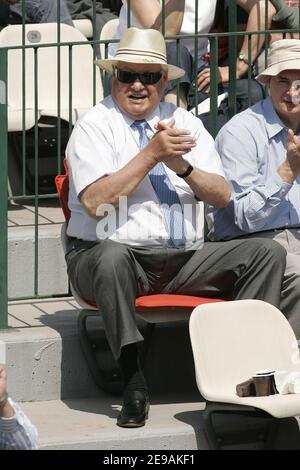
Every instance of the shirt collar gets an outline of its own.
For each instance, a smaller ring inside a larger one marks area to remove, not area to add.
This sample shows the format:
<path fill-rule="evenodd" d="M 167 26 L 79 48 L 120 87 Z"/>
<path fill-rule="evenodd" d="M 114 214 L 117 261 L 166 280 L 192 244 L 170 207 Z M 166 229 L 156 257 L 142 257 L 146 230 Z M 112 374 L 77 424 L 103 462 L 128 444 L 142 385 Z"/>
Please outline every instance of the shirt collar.
<path fill-rule="evenodd" d="M 281 120 L 276 112 L 274 107 L 270 95 L 269 97 L 265 99 L 262 103 L 262 105 L 266 121 L 266 128 L 269 139 L 273 138 L 275 136 L 280 133 L 283 129 L 287 130 L 287 126 L 285 126 Z"/>
<path fill-rule="evenodd" d="M 146 120 L 153 133 L 157 132 L 156 131 L 155 126 L 160 120 L 160 115 L 161 115 L 159 106 L 157 106 L 152 113 L 147 116 Z M 124 120 L 126 124 L 130 127 L 133 123 L 135 120 L 130 118 L 122 112 L 115 101 L 113 100 L 116 107 L 119 113 L 120 113 Z"/>

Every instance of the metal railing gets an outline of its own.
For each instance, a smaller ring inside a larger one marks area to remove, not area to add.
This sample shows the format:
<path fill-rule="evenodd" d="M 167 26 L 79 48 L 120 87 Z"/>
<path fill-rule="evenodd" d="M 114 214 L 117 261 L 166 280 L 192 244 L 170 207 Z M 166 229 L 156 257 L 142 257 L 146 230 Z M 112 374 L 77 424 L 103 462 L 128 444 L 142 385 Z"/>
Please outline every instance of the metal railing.
<path fill-rule="evenodd" d="M 0 163 L 1 167 L 0 176 L 0 222 L 1 226 L 0 235 L 0 328 L 7 328 L 8 324 L 8 317 L 7 313 L 8 305 L 8 252 L 7 207 L 7 177 L 8 173 L 7 169 L 8 161 L 7 134 L 7 49 L 0 49 L 0 134 L 1 138 L 0 153 Z"/>
<path fill-rule="evenodd" d="M 15 46 L 0 47 L 0 133 L 1 137 L 0 154 L 0 256 L 0 329 L 8 328 L 8 300 L 20 300 L 26 297 L 8 299 L 8 202 L 12 200 L 17 203 L 27 201 L 34 201 L 34 222 L 34 288 L 31 298 L 40 298 L 38 270 L 39 250 L 39 210 L 40 202 L 44 199 L 58 199 L 55 190 L 41 195 L 39 181 L 40 160 L 39 137 L 39 56 L 41 49 L 55 47 L 57 51 L 57 84 L 61 82 L 62 70 L 61 55 L 64 48 L 68 48 L 69 83 L 68 90 L 69 112 L 67 127 L 67 132 L 69 136 L 73 126 L 72 104 L 74 99 L 74 92 L 72 80 L 73 50 L 75 46 L 87 46 L 87 41 L 67 42 L 61 42 L 60 0 L 57 3 L 57 41 L 50 44 L 36 43 L 26 45 L 25 4 L 23 0 L 22 9 L 23 16 L 22 25 L 22 44 Z M 221 38 L 228 38 L 229 44 L 229 85 L 228 104 L 230 116 L 234 115 L 236 111 L 236 78 L 237 38 L 247 36 L 248 40 L 248 58 L 251 63 L 251 47 L 253 37 L 258 34 L 264 34 L 266 39 L 264 46 L 266 61 L 268 44 L 268 35 L 272 33 L 280 33 L 284 35 L 288 32 L 297 32 L 285 29 L 253 31 L 237 31 L 237 12 L 235 0 L 229 0 L 228 32 L 199 34 L 197 20 L 195 24 L 195 34 L 188 36 L 184 35 L 166 36 L 166 39 L 176 41 L 178 51 L 181 40 L 191 38 L 195 40 L 195 57 L 197 57 L 198 45 L 198 40 L 204 37 L 208 39 L 210 46 L 210 71 L 211 75 L 210 90 L 210 121 L 212 134 L 216 135 L 218 82 L 218 51 Z M 11 194 L 7 198 L 7 181 L 14 175 L 8 175 L 8 160 L 9 156 L 8 141 L 8 54 L 15 50 L 21 51 L 23 67 L 22 72 L 22 133 L 21 144 L 22 148 L 21 165 L 21 194 Z M 33 51 L 34 75 L 34 125 L 32 130 L 34 139 L 34 192 L 27 190 L 27 147 L 28 133 L 26 129 L 27 110 L 26 93 L 28 82 L 26 67 L 26 55 L 29 50 Z M 57 131 L 56 139 L 56 171 L 60 174 L 62 166 L 62 129 L 63 121 L 61 115 L 62 108 L 60 87 L 57 87 L 57 100 L 56 104 L 57 112 L 55 123 Z M 93 36 L 88 42 L 93 47 L 93 59 L 95 59 L 99 45 L 104 43 L 106 56 L 108 49 L 108 44 L 115 41 L 108 40 L 102 41 L 96 37 L 96 1 L 93 0 L 93 16 L 92 20 Z M 96 87 L 96 75 L 98 71 L 94 65 L 93 72 L 93 105 L 96 101 L 97 92 Z M 164 0 L 162 0 L 162 31 L 165 35 L 166 9 Z M 195 66 L 194 77 L 194 83 L 196 100 L 195 104 L 196 110 L 198 105 L 197 96 L 197 69 Z M 101 76 L 105 95 L 109 92 L 107 77 Z M 132 22 L 130 0 L 128 0 L 128 15 L 127 20 L 129 27 Z M 196 18 L 198 18 L 198 8 L 201 8 L 201 2 L 195 1 Z M 251 65 L 248 69 L 248 84 L 251 77 Z M 28 275 L 25 266 L 20 266 L 24 273 L 24 277 Z M 267 24 L 268 10 L 266 7 L 265 18 L 265 25 Z M 179 53 L 177 53 L 178 64 L 180 67 Z M 53 291 L 53 296 L 58 295 Z M 179 92 L 179 84 L 176 91 Z M 250 88 L 248 90 L 250 98 Z"/>

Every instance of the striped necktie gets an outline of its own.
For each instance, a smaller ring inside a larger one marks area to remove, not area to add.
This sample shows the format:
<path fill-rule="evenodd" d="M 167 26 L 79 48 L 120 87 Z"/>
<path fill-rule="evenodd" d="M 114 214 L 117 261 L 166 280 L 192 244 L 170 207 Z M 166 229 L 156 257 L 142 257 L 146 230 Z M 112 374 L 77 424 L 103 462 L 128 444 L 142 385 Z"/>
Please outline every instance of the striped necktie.
<path fill-rule="evenodd" d="M 185 242 L 184 227 L 184 220 L 182 208 L 178 195 L 166 172 L 165 168 L 162 162 L 158 162 L 150 171 L 148 174 L 152 185 L 156 193 L 161 205 L 160 207 L 163 213 L 168 230 L 169 235 L 168 246 L 175 247 L 179 247 Z M 136 120 L 132 125 L 139 131 L 139 146 L 141 149 L 147 144 L 149 140 L 146 133 L 146 128 L 149 126 L 145 120 Z"/>

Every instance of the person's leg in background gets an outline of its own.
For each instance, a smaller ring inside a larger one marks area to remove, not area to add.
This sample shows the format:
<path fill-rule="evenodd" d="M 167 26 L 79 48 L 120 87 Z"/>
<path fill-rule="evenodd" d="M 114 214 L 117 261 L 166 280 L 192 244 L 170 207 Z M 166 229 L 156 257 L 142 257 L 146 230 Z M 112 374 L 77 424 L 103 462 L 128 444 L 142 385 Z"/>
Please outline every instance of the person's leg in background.
<path fill-rule="evenodd" d="M 9 5 L 0 1 L 0 29 L 1 29 L 9 24 L 9 16 L 10 10 Z"/>
<path fill-rule="evenodd" d="M 57 0 L 53 1 L 45 0 L 24 0 L 25 6 L 25 13 L 26 15 L 25 22 L 32 23 L 40 23 L 57 22 Z M 15 4 L 10 6 L 11 23 L 16 24 L 22 23 L 22 0 L 18 0 Z M 60 22 L 73 26 L 72 19 L 65 0 L 60 0 Z"/>
<path fill-rule="evenodd" d="M 169 64 L 176 65 L 184 69 L 186 73 L 184 76 L 176 80 L 170 80 L 165 90 L 164 101 L 177 105 L 177 83 L 179 86 L 179 101 L 178 105 L 183 108 L 187 109 L 187 98 L 189 91 L 192 79 L 192 58 L 187 48 L 179 42 L 180 43 L 172 42 L 166 42 L 167 54 L 167 61 Z"/>
<path fill-rule="evenodd" d="M 264 87 L 254 79 L 251 78 L 248 86 L 248 79 L 240 79 L 236 81 L 236 88 L 235 92 L 237 107 L 237 114 L 255 103 L 265 98 L 265 94 Z M 217 114 L 216 129 L 218 133 L 222 126 L 228 122 L 231 116 L 229 114 L 229 107 L 228 98 L 225 98 L 218 107 Z M 211 111 L 200 114 L 198 115 L 208 132 L 211 132 L 211 121 L 210 123 Z M 195 86 L 192 82 L 188 97 L 188 109 L 194 108 L 196 103 L 195 96 Z M 202 91 L 197 93 L 198 104 L 202 103 L 205 100 L 210 98 L 209 89 L 206 91 Z M 229 83 L 218 83 L 218 96 L 229 91 Z M 250 89 L 250 95 L 248 92 Z"/>
<path fill-rule="evenodd" d="M 247 78 L 243 78 L 236 81 L 236 92 L 237 108 L 237 112 L 240 112 L 248 108 L 248 107 L 265 98 L 265 91 L 263 85 L 253 79 L 249 79 L 249 84 Z M 228 84 L 224 84 L 225 91 L 228 91 L 229 86 Z"/>

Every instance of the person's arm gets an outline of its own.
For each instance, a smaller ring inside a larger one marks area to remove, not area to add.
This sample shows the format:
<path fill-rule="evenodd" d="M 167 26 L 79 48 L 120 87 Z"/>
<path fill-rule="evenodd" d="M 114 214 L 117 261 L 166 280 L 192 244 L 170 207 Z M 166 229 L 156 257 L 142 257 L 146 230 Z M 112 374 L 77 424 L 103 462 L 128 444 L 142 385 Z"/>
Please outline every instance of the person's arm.
<path fill-rule="evenodd" d="M 273 16 L 277 11 L 270 1 L 268 1 L 268 9 L 267 25 L 266 22 L 266 9 L 265 0 L 237 0 L 237 4 L 249 13 L 249 15 L 246 30 L 247 32 L 264 30 L 270 28 Z M 263 46 L 265 39 L 265 34 L 254 34 L 251 38 L 251 64 L 256 59 Z M 237 78 L 240 78 L 247 73 L 249 65 L 238 59 L 237 62 Z M 248 60 L 248 34 L 244 38 L 242 46 L 239 53 L 244 55 Z"/>
<path fill-rule="evenodd" d="M 270 28 L 273 15 L 276 13 L 276 10 L 269 0 L 268 5 L 268 14 L 267 25 L 265 25 L 265 0 L 237 0 L 237 4 L 249 13 L 249 15 L 246 30 L 247 32 L 264 30 Z M 255 60 L 261 49 L 265 39 L 265 34 L 256 35 L 258 34 L 253 34 L 251 38 L 251 63 Z M 199 91 L 203 90 L 210 82 L 210 68 L 206 68 L 198 74 L 198 87 Z M 248 64 L 244 61 L 237 58 L 236 75 L 238 80 L 248 72 Z M 218 68 L 218 82 L 229 82 L 229 66 L 222 66 Z M 246 61 L 248 61 L 248 35 L 245 35 L 242 46 L 238 54 L 244 56 Z"/>
<path fill-rule="evenodd" d="M 234 214 L 235 222 L 239 228 L 245 232 L 253 232 L 263 230 L 267 225 L 270 218 L 280 209 L 282 201 L 292 186 L 289 182 L 281 177 L 279 169 L 267 178 L 259 173 L 259 155 L 268 150 L 259 148 L 253 134 L 244 124 L 236 120 L 234 123 L 228 124 L 220 131 L 216 139 L 216 148 L 220 155 L 226 176 L 232 188 L 232 198 L 234 206 Z"/>
<path fill-rule="evenodd" d="M 8 400 L 7 387 L 7 376 L 6 371 L 3 365 L 0 365 L 0 418 L 9 418 L 13 417 L 15 413 L 13 408 L 9 402 Z"/>
<path fill-rule="evenodd" d="M 230 200 L 230 190 L 229 186 L 227 182 L 223 177 L 216 174 L 207 172 L 200 169 L 194 166 L 194 168 L 192 172 L 185 180 L 191 188 L 193 192 L 198 200 L 213 206 L 216 208 L 222 208 L 226 207 Z M 188 164 L 185 160 L 183 165 L 187 170 Z"/>
<path fill-rule="evenodd" d="M 156 29 L 162 32 L 162 8 L 159 0 L 149 0 L 145 1 L 135 0 L 131 0 L 131 11 L 143 27 L 148 29 L 149 28 Z M 185 0 L 166 0 L 165 5 L 165 11 L 166 15 L 165 22 L 165 31 L 166 35 L 176 35 L 180 32 L 183 16 L 185 4 Z"/>
<path fill-rule="evenodd" d="M 294 134 L 294 132 L 289 128 L 288 134 L 288 138 L 286 158 L 284 162 L 280 166 L 278 169 L 278 173 L 284 181 L 292 185 L 295 180 L 300 172 L 300 140 L 298 136 Z"/>
<path fill-rule="evenodd" d="M 120 198 L 131 194 L 156 163 L 170 157 L 181 156 L 188 152 L 195 146 L 194 139 L 188 130 L 180 129 L 167 128 L 159 132 L 157 132 L 145 147 L 131 160 L 122 168 L 110 175 L 102 177 L 88 186 L 81 192 L 80 199 L 88 214 L 92 217 L 98 217 L 97 209 L 102 205 L 117 207 L 119 203 Z"/>
<path fill-rule="evenodd" d="M 283 23 L 287 29 L 299 29 L 299 8 L 291 7 L 286 4 L 285 0 L 270 0 L 276 9 L 277 12 L 271 21 L 276 22 Z"/>
<path fill-rule="evenodd" d="M 7 392 L 7 374 L 4 366 L 0 364 L 0 449 L 27 450 L 37 449 L 37 431 L 26 415 L 23 412 L 20 407 L 9 398 Z"/>

